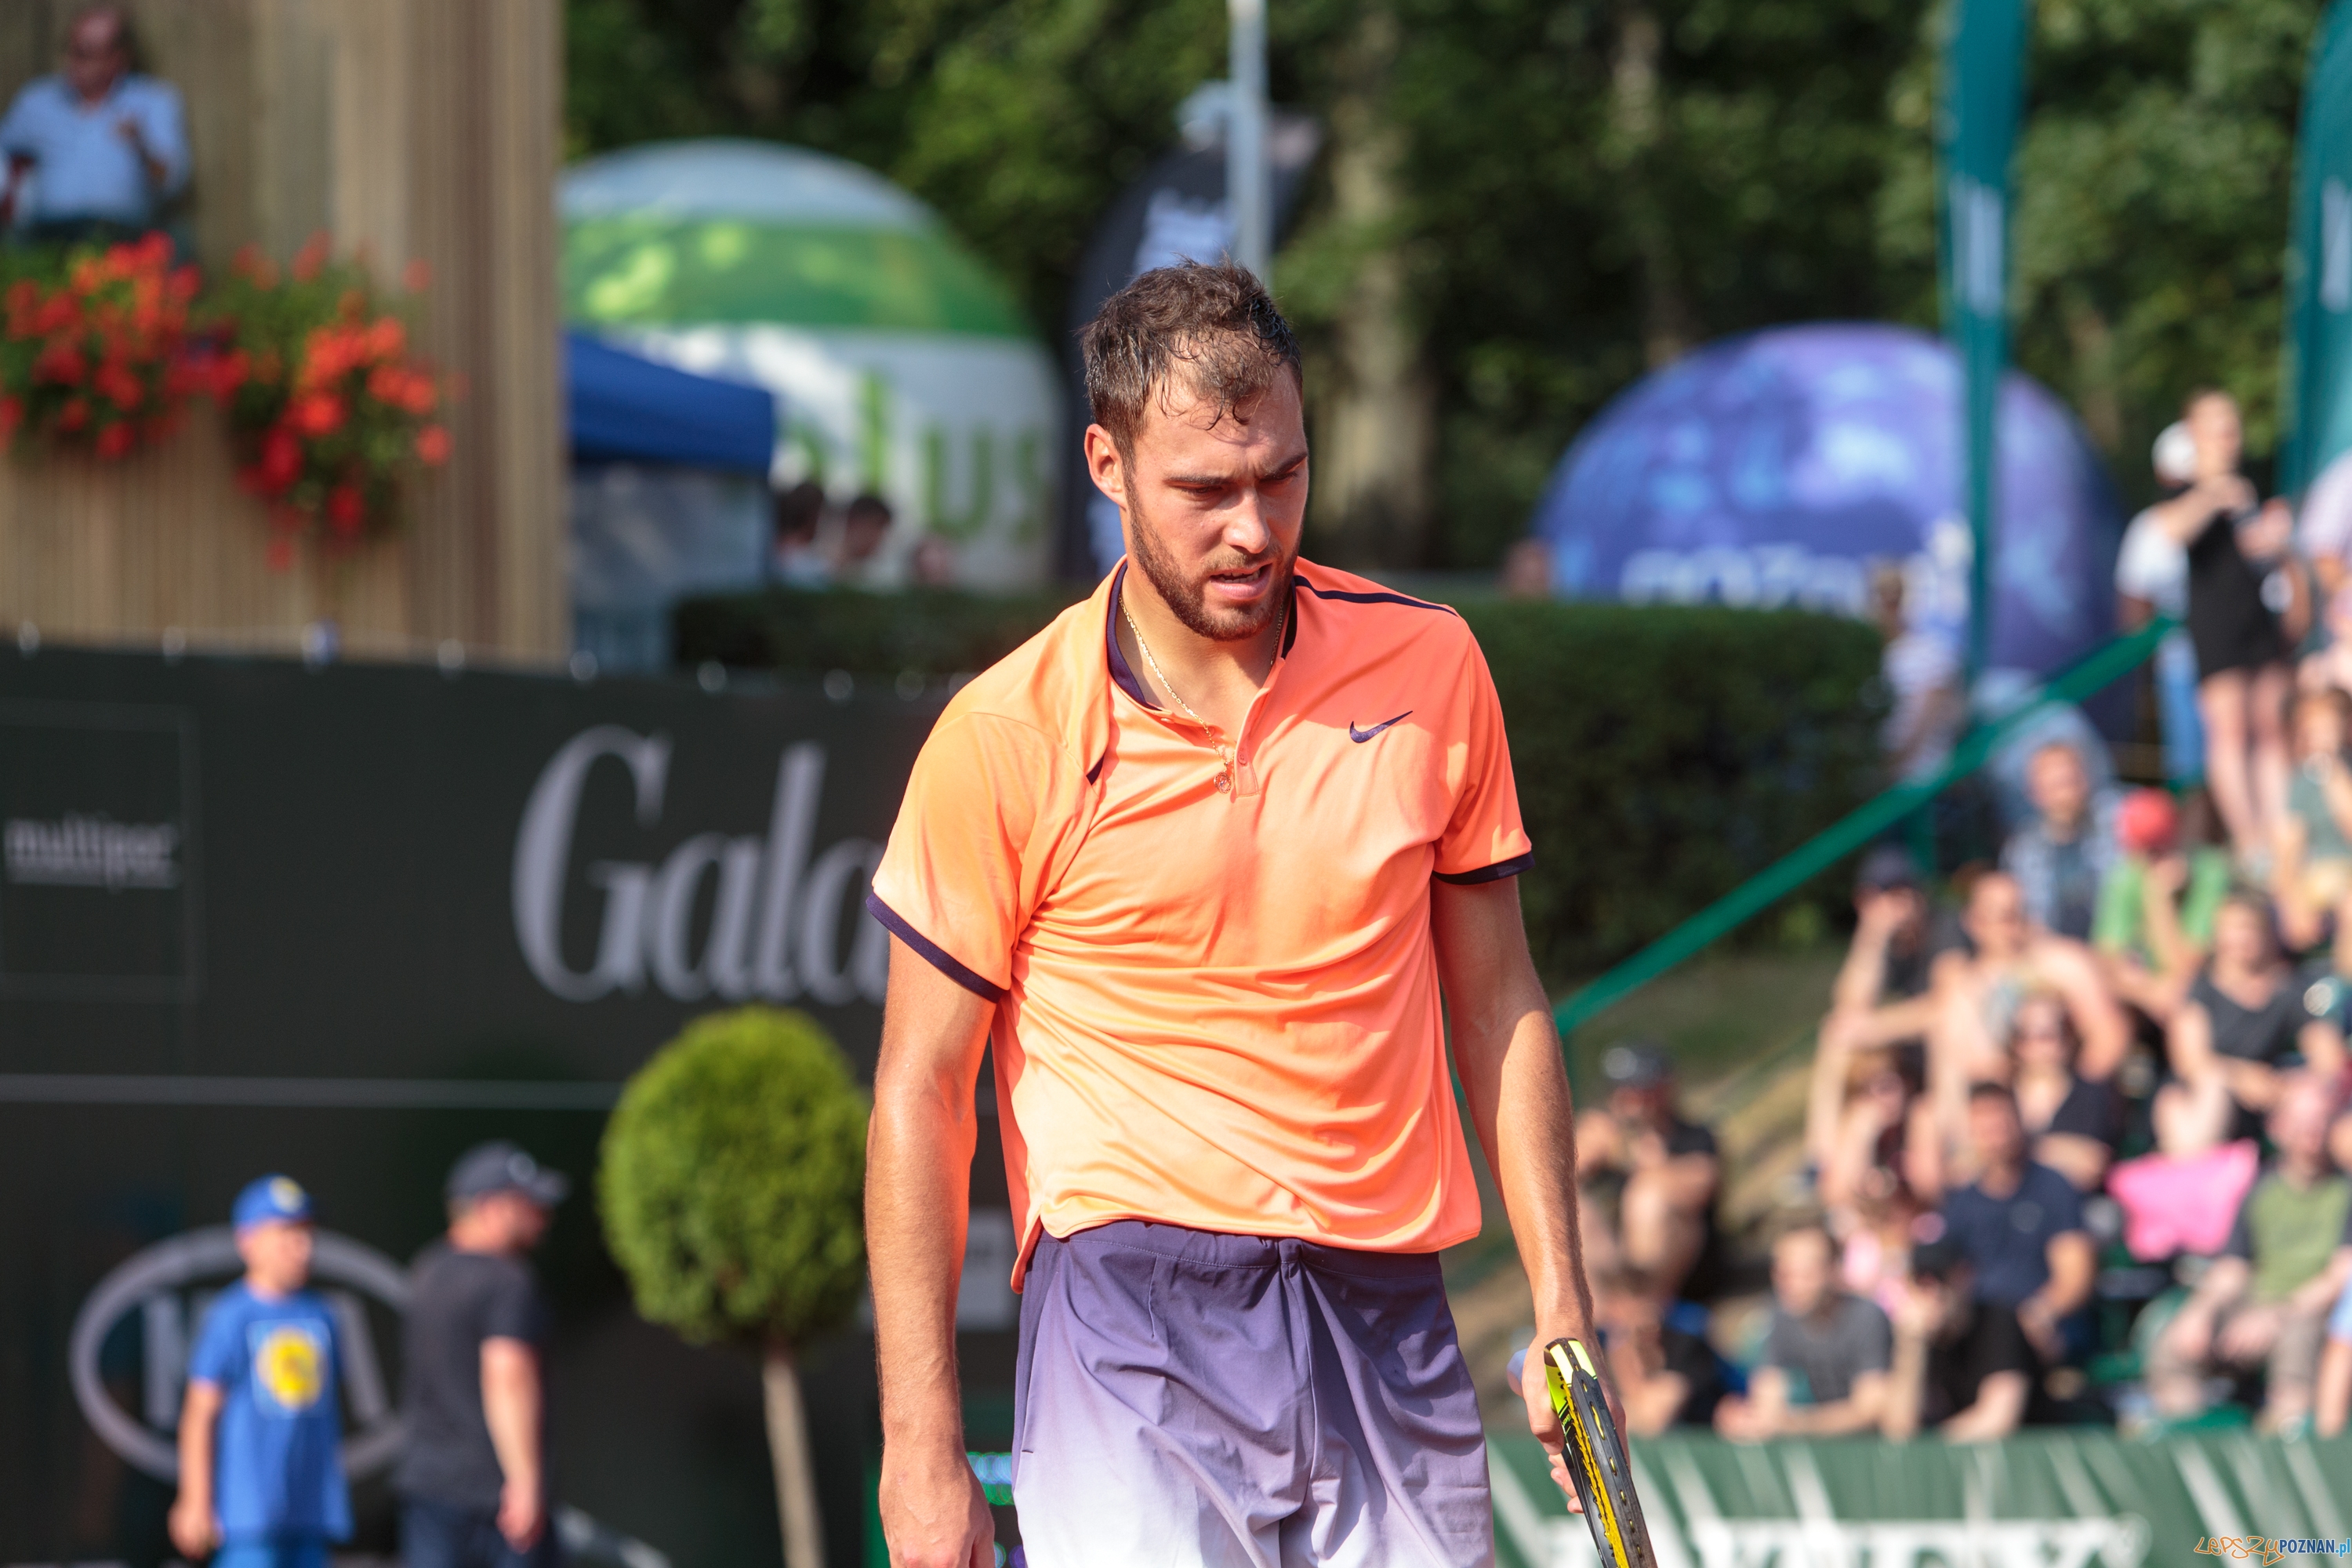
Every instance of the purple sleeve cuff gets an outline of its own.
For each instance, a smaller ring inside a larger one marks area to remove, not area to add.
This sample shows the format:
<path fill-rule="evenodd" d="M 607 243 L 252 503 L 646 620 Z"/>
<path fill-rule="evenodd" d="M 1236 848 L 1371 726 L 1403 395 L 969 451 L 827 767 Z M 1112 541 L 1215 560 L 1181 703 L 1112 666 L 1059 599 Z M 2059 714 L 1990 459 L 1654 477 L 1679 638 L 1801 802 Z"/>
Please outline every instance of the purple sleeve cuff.
<path fill-rule="evenodd" d="M 874 918 L 950 979 L 992 1004 L 1002 1001 L 1005 990 L 971 970 L 919 931 L 916 928 L 880 899 L 878 893 L 868 891 L 865 905 Z"/>
<path fill-rule="evenodd" d="M 1467 871 L 1454 873 L 1434 873 L 1437 880 L 1457 885 L 1473 885 L 1494 881 L 1518 875 L 1531 868 L 1534 857 L 1531 851 L 1507 860 Z"/>

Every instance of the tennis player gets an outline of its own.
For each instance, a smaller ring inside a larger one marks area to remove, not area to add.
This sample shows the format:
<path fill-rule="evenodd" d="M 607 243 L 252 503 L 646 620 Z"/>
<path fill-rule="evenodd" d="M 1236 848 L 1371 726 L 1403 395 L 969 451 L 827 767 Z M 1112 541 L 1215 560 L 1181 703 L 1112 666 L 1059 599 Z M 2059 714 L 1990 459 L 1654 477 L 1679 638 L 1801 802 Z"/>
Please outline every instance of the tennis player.
<path fill-rule="evenodd" d="M 919 757 L 868 906 L 895 936 L 868 1156 L 868 1230 L 886 1440 L 879 1505 L 894 1565 L 973 1568 L 991 1563 L 992 1516 L 964 1453 L 954 1335 L 979 1071 L 991 1039 L 1022 1291 L 1013 1489 L 1029 1563 L 1042 1568 L 1095 1565 L 1474 1565 L 1493 1560 L 1486 1452 L 1472 1382 L 1444 1297 L 1436 1252 L 1478 1234 L 1481 1210 L 1448 1068 L 1445 1037 L 1534 1289 L 1537 1347 L 1591 1323 L 1575 1223 L 1571 1108 L 1556 1036 L 1527 949 L 1515 877 L 1530 864 L 1497 698 L 1475 641 L 1455 613 L 1297 558 L 1309 479 L 1298 345 L 1260 283 L 1240 268 L 1191 264 L 1144 273 L 1108 301 L 1084 336 L 1091 478 L 1120 507 L 1128 559 L 1088 599 L 956 694 Z M 1540 1378 L 1526 1379 L 1530 1429 L 1559 1444 Z"/>

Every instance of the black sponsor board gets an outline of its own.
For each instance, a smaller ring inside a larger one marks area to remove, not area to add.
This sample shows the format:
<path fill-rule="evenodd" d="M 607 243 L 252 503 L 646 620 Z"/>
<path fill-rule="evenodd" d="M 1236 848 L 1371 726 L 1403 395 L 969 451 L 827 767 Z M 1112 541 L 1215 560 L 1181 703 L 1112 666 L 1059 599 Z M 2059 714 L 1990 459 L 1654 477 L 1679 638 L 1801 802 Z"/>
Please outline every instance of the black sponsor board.
<path fill-rule="evenodd" d="M 243 1182 L 281 1170 L 310 1187 L 330 1236 L 319 1279 L 363 1350 L 343 1381 L 364 1553 L 393 1551 L 392 1505 L 381 1478 L 398 1382 L 399 1269 L 441 1226 L 440 1182 L 453 1156 L 478 1139 L 509 1135 L 581 1181 L 537 1260 L 554 1310 L 552 1434 L 559 1492 L 607 1533 L 647 1544 L 678 1565 L 776 1560 L 778 1541 L 755 1365 L 743 1354 L 688 1348 L 635 1317 L 593 1215 L 594 1153 L 614 1088 L 691 1016 L 763 1000 L 810 1009 L 871 1078 L 887 942 L 860 905 L 913 759 L 946 694 L 827 696 L 815 686 L 709 691 L 693 681 L 592 681 L 477 671 L 47 650 L 0 655 L 0 1563 L 166 1561 L 169 1450 L 186 1343 L 205 1300 L 233 1273 L 216 1228 Z M 870 1341 L 854 1329 L 808 1353 L 809 1396 L 832 1562 L 859 1563 L 875 1428 Z M 967 1363 L 982 1389 L 1010 1384 L 1009 1290 L 976 1279 L 966 1299 Z M 983 1137 L 974 1201 L 1002 1210 L 1004 1190 L 993 1137 Z M 1010 1245 L 1003 1224 L 975 1226 L 976 1247 Z"/>

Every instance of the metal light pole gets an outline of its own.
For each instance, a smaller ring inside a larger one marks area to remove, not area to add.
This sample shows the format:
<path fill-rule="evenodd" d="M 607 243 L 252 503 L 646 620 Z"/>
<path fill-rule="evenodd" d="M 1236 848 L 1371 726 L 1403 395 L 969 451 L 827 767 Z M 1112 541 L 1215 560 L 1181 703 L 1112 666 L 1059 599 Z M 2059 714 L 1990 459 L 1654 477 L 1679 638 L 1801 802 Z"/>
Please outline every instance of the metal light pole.
<path fill-rule="evenodd" d="M 1228 125 L 1226 189 L 1234 227 L 1234 260 L 1265 280 L 1270 259 L 1272 220 L 1266 153 L 1265 0 L 1229 0 L 1231 112 Z"/>

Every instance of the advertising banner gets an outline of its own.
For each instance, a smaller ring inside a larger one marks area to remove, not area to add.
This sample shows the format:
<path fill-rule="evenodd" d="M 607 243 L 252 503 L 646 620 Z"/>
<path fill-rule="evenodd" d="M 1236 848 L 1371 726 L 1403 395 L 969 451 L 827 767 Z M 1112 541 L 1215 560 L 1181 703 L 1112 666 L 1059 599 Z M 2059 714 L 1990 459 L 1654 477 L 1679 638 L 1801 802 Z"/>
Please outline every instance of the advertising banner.
<path fill-rule="evenodd" d="M 255 1175 L 283 1171 L 315 1194 L 322 1234 L 316 1274 L 352 1348 L 341 1389 L 365 1553 L 392 1550 L 383 1473 L 395 1447 L 404 1264 L 445 1223 L 440 1185 L 454 1156 L 479 1140 L 510 1136 L 576 1183 L 537 1262 L 553 1309 L 551 1425 L 558 1489 L 582 1543 L 629 1542 L 676 1565 L 775 1560 L 777 1528 L 755 1366 L 748 1356 L 689 1348 L 638 1320 L 600 1239 L 593 1186 L 598 1136 L 620 1083 L 694 1015 L 755 1001 L 808 1009 L 870 1078 L 888 950 L 861 903 L 910 766 L 945 691 L 703 688 L 691 681 L 614 680 L 47 650 L 0 653 L 0 1564 L 161 1561 L 186 1352 L 205 1304 L 237 1271 L 226 1224 L 232 1194 Z M 809 1353 L 808 1391 L 834 1562 L 857 1563 L 873 1401 L 870 1344 L 853 1331 Z M 992 1129 L 982 1131 L 971 1286 L 962 1304 L 966 1364 L 981 1391 L 1011 1386 L 1010 1229 Z"/>
<path fill-rule="evenodd" d="M 2288 331 L 2284 380 L 2286 428 L 2280 452 L 2280 487 L 2289 493 L 2301 491 L 2352 445 L 2352 6 L 2338 3 L 2327 8 L 2313 52 L 2304 94 L 2288 268 Z"/>
<path fill-rule="evenodd" d="M 2031 15 L 2026 0 L 1957 0 L 1942 63 L 1941 99 L 1937 118 L 1945 331 L 1963 362 L 1968 512 L 1974 549 L 1968 668 L 1972 673 L 1986 667 L 1992 616 L 1992 563 L 1996 558 L 1999 520 L 1995 483 L 1996 410 L 2007 354 L 2006 307 L 2010 165 L 2019 121 Z"/>
<path fill-rule="evenodd" d="M 896 523 L 858 581 L 872 587 L 925 579 L 996 590 L 1033 585 L 1048 576 L 1061 392 L 1052 356 L 1011 289 L 914 196 L 864 167 L 806 149 L 742 139 L 649 143 L 590 159 L 566 171 L 560 194 L 564 320 L 646 357 L 692 373 L 765 387 L 778 395 L 782 420 L 772 472 L 778 481 L 816 480 L 840 503 L 865 490 L 887 499 Z"/>
<path fill-rule="evenodd" d="M 2352 1440 L 2283 1441 L 2237 1430 L 2130 1442 L 2105 1429 L 2038 1428 L 1995 1444 L 1887 1443 L 1875 1438 L 1737 1445 L 1706 1435 L 1677 1435 L 1634 1444 L 1633 1468 L 1659 1568 L 2136 1568 L 2213 1562 L 2273 1564 L 2352 1555 Z M 1522 1431 L 1488 1434 L 1500 1562 L 1507 1568 L 1588 1568 L 1598 1562 L 1585 1521 L 1567 1513 L 1539 1447 Z"/>

